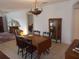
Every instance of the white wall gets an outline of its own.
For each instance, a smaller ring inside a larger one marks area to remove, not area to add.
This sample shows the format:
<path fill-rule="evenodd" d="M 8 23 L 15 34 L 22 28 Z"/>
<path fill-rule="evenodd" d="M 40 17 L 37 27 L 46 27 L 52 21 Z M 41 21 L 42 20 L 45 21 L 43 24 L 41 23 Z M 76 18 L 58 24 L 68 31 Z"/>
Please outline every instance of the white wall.
<path fill-rule="evenodd" d="M 6 15 L 7 16 L 7 20 L 8 22 L 12 19 L 17 20 L 20 24 L 21 25 L 20 28 L 21 29 L 25 32 L 23 33 L 26 34 L 28 33 L 27 23 L 27 19 L 26 12 L 24 11 L 18 11 L 14 12 L 11 12 Z"/>
<path fill-rule="evenodd" d="M 75 39 L 79 39 L 79 9 L 74 9 L 74 18 L 73 31 L 73 41 Z"/>
<path fill-rule="evenodd" d="M 73 8 L 74 2 L 75 4 L 77 0 L 69 0 L 71 1 L 66 1 L 54 4 L 49 5 L 43 8 L 43 12 L 39 15 L 34 17 L 35 18 L 34 21 L 34 29 L 36 30 L 40 30 L 41 32 L 46 31 L 50 30 L 48 28 L 48 19 L 51 18 L 62 18 L 62 42 L 68 44 L 70 44 L 72 41 L 72 27 L 73 21 L 72 16 L 73 12 Z"/>

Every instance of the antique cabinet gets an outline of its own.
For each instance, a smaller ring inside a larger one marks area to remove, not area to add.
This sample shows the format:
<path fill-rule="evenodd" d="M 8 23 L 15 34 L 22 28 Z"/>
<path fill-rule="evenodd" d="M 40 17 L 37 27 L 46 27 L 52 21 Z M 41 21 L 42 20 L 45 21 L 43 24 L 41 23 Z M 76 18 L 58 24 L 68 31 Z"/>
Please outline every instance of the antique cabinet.
<path fill-rule="evenodd" d="M 0 32 L 4 32 L 3 20 L 2 16 L 1 18 L 0 16 Z"/>
<path fill-rule="evenodd" d="M 51 39 L 55 39 L 57 44 L 58 40 L 59 40 L 61 44 L 61 34 L 62 22 L 62 18 L 50 18 L 49 21 L 49 30 Z"/>

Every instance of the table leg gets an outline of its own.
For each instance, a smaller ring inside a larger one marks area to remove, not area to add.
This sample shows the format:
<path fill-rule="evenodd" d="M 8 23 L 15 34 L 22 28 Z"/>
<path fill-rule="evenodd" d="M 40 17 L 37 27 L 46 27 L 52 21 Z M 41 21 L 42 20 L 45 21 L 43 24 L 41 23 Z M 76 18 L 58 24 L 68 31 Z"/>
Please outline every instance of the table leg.
<path fill-rule="evenodd" d="M 40 55 L 38 53 L 37 58 L 40 59 Z"/>

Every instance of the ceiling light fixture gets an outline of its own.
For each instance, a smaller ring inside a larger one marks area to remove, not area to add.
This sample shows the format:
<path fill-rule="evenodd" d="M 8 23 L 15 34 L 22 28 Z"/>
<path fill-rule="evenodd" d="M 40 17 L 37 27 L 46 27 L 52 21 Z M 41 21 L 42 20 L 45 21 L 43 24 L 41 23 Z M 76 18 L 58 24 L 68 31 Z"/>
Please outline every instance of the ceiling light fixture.
<path fill-rule="evenodd" d="M 39 15 L 42 11 L 42 8 L 38 9 L 40 8 L 37 8 L 37 0 L 35 0 L 35 6 L 33 10 L 32 8 L 29 12 L 35 15 Z"/>

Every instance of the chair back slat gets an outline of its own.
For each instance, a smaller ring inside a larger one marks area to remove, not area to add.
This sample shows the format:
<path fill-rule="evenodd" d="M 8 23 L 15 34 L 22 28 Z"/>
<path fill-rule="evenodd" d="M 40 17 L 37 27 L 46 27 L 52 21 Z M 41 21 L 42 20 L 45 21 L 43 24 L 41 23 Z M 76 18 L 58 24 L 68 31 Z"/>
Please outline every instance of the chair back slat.
<path fill-rule="evenodd" d="M 43 36 L 47 36 L 50 37 L 50 33 L 48 32 L 43 32 Z"/>
<path fill-rule="evenodd" d="M 40 35 L 40 31 L 38 30 L 34 30 L 33 33 L 33 34 L 37 35 Z"/>

